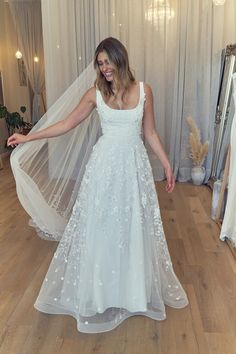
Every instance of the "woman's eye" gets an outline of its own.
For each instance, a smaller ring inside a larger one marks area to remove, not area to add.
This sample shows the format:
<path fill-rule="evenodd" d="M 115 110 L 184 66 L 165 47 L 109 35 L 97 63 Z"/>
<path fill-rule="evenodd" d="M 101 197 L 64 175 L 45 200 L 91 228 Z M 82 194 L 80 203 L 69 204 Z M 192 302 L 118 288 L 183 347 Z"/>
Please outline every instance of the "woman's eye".
<path fill-rule="evenodd" d="M 102 62 L 98 62 L 98 66 L 100 67 L 104 65 L 105 64 L 105 65 L 109 65 L 111 64 L 107 61 L 103 62 L 105 63 Z"/>

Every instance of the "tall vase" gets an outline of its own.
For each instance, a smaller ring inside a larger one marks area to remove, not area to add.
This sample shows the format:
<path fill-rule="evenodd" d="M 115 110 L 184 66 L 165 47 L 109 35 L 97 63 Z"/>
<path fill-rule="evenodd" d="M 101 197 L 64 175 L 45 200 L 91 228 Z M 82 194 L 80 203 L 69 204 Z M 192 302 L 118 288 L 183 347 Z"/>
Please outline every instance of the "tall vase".
<path fill-rule="evenodd" d="M 194 166 L 191 171 L 191 175 L 192 181 L 194 185 L 201 185 L 203 183 L 205 176 L 205 167 L 203 166 Z"/>

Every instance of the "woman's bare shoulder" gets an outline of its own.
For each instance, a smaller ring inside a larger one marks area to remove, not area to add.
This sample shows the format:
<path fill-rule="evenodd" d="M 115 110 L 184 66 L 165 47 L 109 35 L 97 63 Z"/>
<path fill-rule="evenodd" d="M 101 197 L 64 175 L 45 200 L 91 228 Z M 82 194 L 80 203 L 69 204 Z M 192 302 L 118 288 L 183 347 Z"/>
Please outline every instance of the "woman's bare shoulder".
<path fill-rule="evenodd" d="M 153 99 L 153 95 L 151 86 L 149 84 L 145 83 L 144 84 L 144 89 L 145 95 L 147 99 L 151 99 L 151 100 Z"/>
<path fill-rule="evenodd" d="M 152 95 L 152 89 L 150 85 L 146 83 L 143 83 L 144 87 L 144 92 L 145 90 L 146 95 Z"/>

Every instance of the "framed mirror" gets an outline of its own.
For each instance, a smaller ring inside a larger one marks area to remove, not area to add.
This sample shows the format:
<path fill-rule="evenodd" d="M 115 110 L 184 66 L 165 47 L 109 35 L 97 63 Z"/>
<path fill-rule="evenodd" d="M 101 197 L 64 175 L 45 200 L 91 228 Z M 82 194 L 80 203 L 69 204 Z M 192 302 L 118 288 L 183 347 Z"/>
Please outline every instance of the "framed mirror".
<path fill-rule="evenodd" d="M 215 180 L 221 178 L 222 172 L 224 168 L 225 159 L 227 152 L 230 139 L 230 133 L 234 110 L 232 96 L 232 75 L 236 70 L 236 44 L 232 45 L 228 45 L 222 52 L 221 77 L 220 88 L 219 92 L 217 105 L 215 119 L 215 135 L 213 149 L 213 156 L 211 177 Z"/>

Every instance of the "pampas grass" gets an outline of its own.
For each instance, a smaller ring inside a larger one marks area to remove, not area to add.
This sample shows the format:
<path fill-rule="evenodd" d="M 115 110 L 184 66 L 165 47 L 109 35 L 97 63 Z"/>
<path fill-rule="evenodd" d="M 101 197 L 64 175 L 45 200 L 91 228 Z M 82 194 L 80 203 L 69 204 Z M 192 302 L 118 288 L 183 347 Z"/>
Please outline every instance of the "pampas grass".
<path fill-rule="evenodd" d="M 208 152 L 209 146 L 209 142 L 207 141 L 203 144 L 201 143 L 200 132 L 193 118 L 191 117 L 187 117 L 186 119 L 190 129 L 189 142 L 191 151 L 189 155 L 193 162 L 194 167 L 195 166 L 202 166 L 203 163 Z"/>

